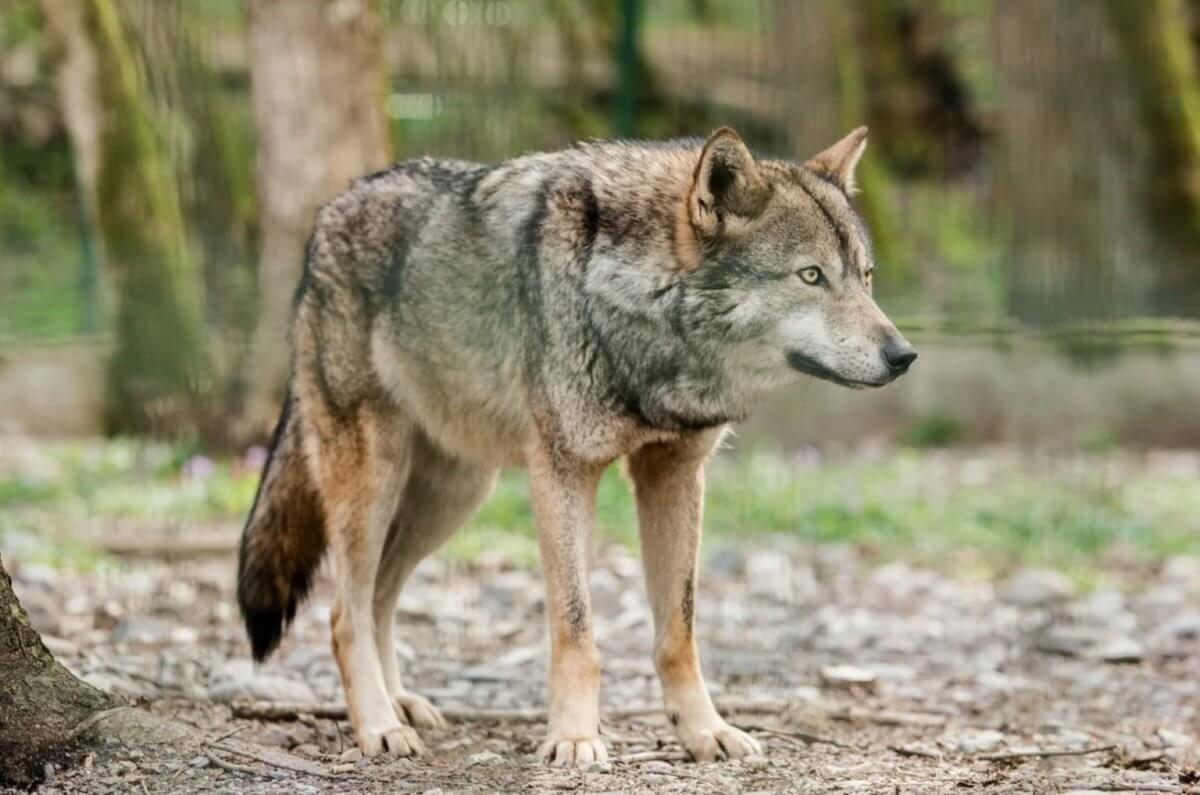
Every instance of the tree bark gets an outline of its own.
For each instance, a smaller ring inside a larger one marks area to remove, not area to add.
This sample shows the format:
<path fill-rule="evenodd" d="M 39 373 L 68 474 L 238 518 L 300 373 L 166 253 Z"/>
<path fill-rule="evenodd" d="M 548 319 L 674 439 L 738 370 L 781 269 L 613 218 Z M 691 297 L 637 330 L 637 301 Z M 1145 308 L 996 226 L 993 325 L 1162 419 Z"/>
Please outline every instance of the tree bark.
<path fill-rule="evenodd" d="M 82 202 L 96 226 L 104 260 L 116 297 L 115 352 L 109 363 L 106 423 L 110 431 L 148 431 L 163 427 L 186 428 L 195 420 L 197 394 L 211 387 L 199 309 L 202 290 L 188 252 L 178 187 L 137 60 L 114 0 L 43 0 L 42 8 L 59 52 L 58 94 L 75 153 Z"/>
<path fill-rule="evenodd" d="M 1152 152 L 1154 184 L 1147 198 L 1156 208 L 1155 218 L 1163 232 L 1173 236 L 1184 252 L 1192 252 L 1200 241 L 1200 78 L 1194 46 L 1189 34 L 1190 18 L 1199 12 L 1188 8 L 1182 0 L 1146 0 L 1134 4 L 1109 0 L 1105 5 L 1113 31 L 1121 43 L 1126 64 L 1135 86 Z M 1195 297 L 1195 256 L 1179 257 L 1190 267 L 1181 268 L 1169 290 Z"/>
<path fill-rule="evenodd" d="M 317 208 L 346 187 L 350 179 L 383 167 L 391 160 L 388 127 L 384 111 L 385 72 L 382 51 L 382 26 L 378 0 L 249 0 L 249 42 L 252 100 L 258 148 L 257 177 L 261 211 L 261 255 L 258 280 L 259 313 L 246 372 L 248 396 L 235 434 L 246 439 L 267 435 L 277 415 L 290 364 L 286 330 L 292 296 L 301 272 L 305 244 Z"/>
<path fill-rule="evenodd" d="M 95 712 L 114 706 L 110 697 L 76 678 L 56 661 L 44 645 L 14 593 L 11 579 L 0 559 L 0 670 L 4 673 L 0 677 L 0 786 L 27 787 L 40 778 L 45 762 L 61 762 L 79 738 L 72 733 Z"/>

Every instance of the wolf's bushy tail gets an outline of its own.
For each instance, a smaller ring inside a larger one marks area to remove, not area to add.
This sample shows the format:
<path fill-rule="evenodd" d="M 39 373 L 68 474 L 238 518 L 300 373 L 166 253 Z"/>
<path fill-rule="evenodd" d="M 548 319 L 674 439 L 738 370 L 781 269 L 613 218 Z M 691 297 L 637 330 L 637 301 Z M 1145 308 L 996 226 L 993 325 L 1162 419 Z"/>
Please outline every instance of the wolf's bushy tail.
<path fill-rule="evenodd" d="M 300 421 L 295 399 L 289 389 L 272 441 L 270 453 L 241 539 L 238 572 L 238 599 L 255 660 L 262 661 L 277 647 L 299 604 L 306 595 L 327 544 L 324 513 L 305 458 Z"/>

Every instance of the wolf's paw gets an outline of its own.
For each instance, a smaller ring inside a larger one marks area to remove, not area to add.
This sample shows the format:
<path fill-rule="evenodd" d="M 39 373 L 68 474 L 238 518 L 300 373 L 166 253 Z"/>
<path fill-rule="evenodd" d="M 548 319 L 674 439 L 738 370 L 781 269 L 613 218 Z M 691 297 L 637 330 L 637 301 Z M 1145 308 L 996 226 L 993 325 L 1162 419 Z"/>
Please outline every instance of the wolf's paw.
<path fill-rule="evenodd" d="M 411 726 L 396 725 L 379 729 L 366 729 L 357 732 L 358 744 L 364 755 L 369 757 L 384 754 L 406 757 L 424 754 L 427 749 L 415 730 Z"/>
<path fill-rule="evenodd" d="M 566 738 L 550 737 L 538 747 L 537 755 L 542 762 L 555 767 L 576 768 L 586 768 L 594 762 L 606 762 L 609 754 L 599 738 Z"/>
<path fill-rule="evenodd" d="M 759 755 L 763 753 L 761 744 L 745 732 L 722 721 L 715 725 L 699 729 L 690 729 L 680 726 L 678 730 L 679 740 L 695 761 L 701 762 L 740 758 L 751 755 Z"/>
<path fill-rule="evenodd" d="M 404 692 L 394 697 L 393 702 L 397 716 L 401 722 L 413 727 L 435 729 L 446 729 L 447 723 L 441 712 L 426 699 L 418 694 L 408 692 Z"/>

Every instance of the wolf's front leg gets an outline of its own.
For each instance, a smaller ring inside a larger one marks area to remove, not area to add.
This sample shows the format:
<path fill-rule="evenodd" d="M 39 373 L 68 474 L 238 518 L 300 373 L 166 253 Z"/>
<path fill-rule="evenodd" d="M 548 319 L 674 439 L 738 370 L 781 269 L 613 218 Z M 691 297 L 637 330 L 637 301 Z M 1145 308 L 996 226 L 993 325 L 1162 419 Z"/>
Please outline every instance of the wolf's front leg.
<path fill-rule="evenodd" d="M 599 656 L 593 640 L 587 577 L 586 547 L 594 522 L 595 493 L 603 467 L 572 460 L 550 450 L 540 450 L 530 462 L 531 495 L 537 528 L 542 567 L 547 589 L 546 608 L 551 638 L 551 657 L 549 679 L 550 702 L 548 735 L 537 751 L 540 758 L 553 766 L 582 767 L 607 759 L 607 752 L 599 737 Z"/>
<path fill-rule="evenodd" d="M 635 485 L 643 559 L 656 632 L 654 659 L 663 690 L 666 711 L 684 748 L 699 762 L 762 753 L 758 741 L 724 721 L 716 711 L 702 678 L 693 627 L 698 553 L 701 530 L 704 483 L 703 462 L 717 439 L 700 436 L 679 442 L 646 446 L 630 457 L 630 473 Z"/>

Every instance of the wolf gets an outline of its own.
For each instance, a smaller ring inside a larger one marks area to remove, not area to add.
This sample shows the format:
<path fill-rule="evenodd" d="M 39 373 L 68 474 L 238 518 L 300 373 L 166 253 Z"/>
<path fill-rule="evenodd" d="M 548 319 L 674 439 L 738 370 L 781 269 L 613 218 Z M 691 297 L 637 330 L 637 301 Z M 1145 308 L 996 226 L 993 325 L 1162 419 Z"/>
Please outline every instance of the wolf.
<path fill-rule="evenodd" d="M 593 636 L 585 563 L 598 481 L 608 465 L 621 459 L 634 491 L 647 590 L 655 631 L 653 655 L 667 714 L 681 744 L 696 761 L 760 754 L 760 743 L 719 716 L 702 678 L 694 628 L 705 465 L 730 424 L 742 420 L 766 391 L 811 375 L 853 388 L 883 386 L 905 372 L 918 355 L 872 299 L 873 259 L 867 230 L 851 204 L 855 168 L 867 144 L 863 127 L 803 163 L 754 156 L 732 129 L 721 128 L 707 138 L 658 142 L 591 142 L 489 165 L 454 160 L 414 159 L 358 180 L 317 213 L 291 318 L 291 381 L 239 550 L 238 599 L 256 661 L 275 650 L 328 547 L 335 563 L 331 637 L 357 742 L 364 754 L 414 755 L 426 750 L 418 730 L 445 726 L 438 709 L 403 683 L 394 650 L 394 612 L 400 590 L 418 562 L 438 548 L 486 499 L 501 467 L 527 468 L 545 588 L 550 641 L 548 731 L 537 755 L 554 766 L 582 766 L 608 758 L 600 733 L 600 662 Z"/>

